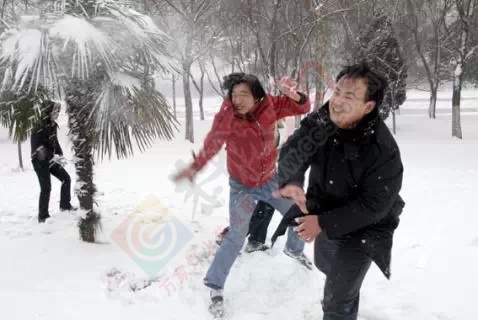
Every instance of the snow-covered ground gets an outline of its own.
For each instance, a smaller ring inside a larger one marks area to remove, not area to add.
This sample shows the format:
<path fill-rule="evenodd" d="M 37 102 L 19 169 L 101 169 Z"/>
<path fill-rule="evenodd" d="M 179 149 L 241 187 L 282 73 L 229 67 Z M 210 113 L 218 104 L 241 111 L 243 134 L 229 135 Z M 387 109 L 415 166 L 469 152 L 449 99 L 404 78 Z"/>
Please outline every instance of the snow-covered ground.
<path fill-rule="evenodd" d="M 98 204 L 103 216 L 102 244 L 89 244 L 79 241 L 75 216 L 58 212 L 59 182 L 53 178 L 50 207 L 52 216 L 48 224 L 39 226 L 36 221 L 39 186 L 28 157 L 29 143 L 22 145 L 26 171 L 17 171 L 17 148 L 8 139 L 4 129 L 0 129 L 0 221 L 0 311 L 4 319 L 143 319 L 210 319 L 207 309 L 208 295 L 201 281 L 213 255 L 214 246 L 212 242 L 218 229 L 226 224 L 228 189 L 223 152 L 199 177 L 195 188 L 178 188 L 167 178 L 182 161 L 189 161 L 192 148 L 197 150 L 211 123 L 210 118 L 204 121 L 195 120 L 196 146 L 184 142 L 182 132 L 172 142 L 158 142 L 146 152 L 126 160 L 106 160 L 95 166 L 97 187 L 105 194 L 98 197 Z M 392 265 L 392 279 L 388 282 L 374 265 L 364 283 L 361 299 L 361 319 L 426 320 L 475 319 L 475 296 L 478 279 L 478 238 L 475 199 L 478 189 L 478 112 L 464 112 L 462 116 L 463 140 L 451 139 L 450 92 L 441 93 L 436 120 L 428 120 L 426 109 L 428 103 L 426 94 L 412 92 L 397 119 L 397 137 L 405 165 L 405 177 L 402 194 L 407 203 L 395 240 Z M 283 236 L 272 251 L 267 253 L 242 254 L 234 266 L 225 288 L 227 308 L 232 311 L 232 319 L 321 319 L 320 302 L 324 278 L 318 270 L 308 271 L 281 252 L 284 242 Z M 126 244 L 120 241 L 129 232 L 124 224 L 138 208 L 155 211 L 158 206 L 164 206 L 173 217 L 178 233 L 178 245 L 183 245 L 180 252 L 159 271 L 158 264 L 125 252 Z M 60 135 L 67 158 L 71 159 L 65 119 L 60 118 Z M 464 110 L 478 107 L 478 93 L 469 90 L 469 99 L 463 101 Z M 205 104 L 211 114 L 219 107 L 217 98 L 209 98 Z M 280 219 L 277 212 L 269 228 L 272 233 Z M 312 258 L 312 245 L 306 245 L 306 253 Z M 75 180 L 73 166 L 69 164 L 67 169 Z M 146 288 L 149 276 L 156 274 Z M 192 201 L 195 195 L 199 196 L 199 201 Z M 188 190 L 193 195 L 186 200 Z"/>

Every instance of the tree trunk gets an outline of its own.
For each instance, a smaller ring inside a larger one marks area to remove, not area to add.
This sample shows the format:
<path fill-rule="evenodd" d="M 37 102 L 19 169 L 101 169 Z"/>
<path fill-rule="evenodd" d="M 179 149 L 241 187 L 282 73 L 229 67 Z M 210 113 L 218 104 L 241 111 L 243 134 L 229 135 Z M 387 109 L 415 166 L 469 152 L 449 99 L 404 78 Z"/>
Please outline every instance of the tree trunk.
<path fill-rule="evenodd" d="M 393 134 L 396 134 L 396 116 L 395 109 L 392 109 L 392 113 L 393 125 Z"/>
<path fill-rule="evenodd" d="M 429 111 L 428 109 L 429 118 L 434 119 L 436 118 L 436 108 L 437 96 L 437 92 L 438 86 L 433 84 L 430 84 L 431 93 L 430 98 Z"/>
<path fill-rule="evenodd" d="M 18 154 L 19 162 L 19 166 L 22 171 L 24 170 L 23 161 L 22 152 L 21 143 L 19 140 L 17 143 Z"/>
<path fill-rule="evenodd" d="M 204 79 L 205 71 L 203 67 L 201 66 L 200 65 L 201 73 L 199 88 L 199 102 L 200 116 L 200 120 L 205 120 L 204 109 L 203 103 L 204 97 Z"/>
<path fill-rule="evenodd" d="M 456 137 L 462 140 L 462 134 L 460 114 L 460 104 L 461 98 L 462 80 L 463 74 L 462 69 L 462 65 L 463 64 L 459 63 L 456 68 L 454 75 L 453 89 L 452 100 L 452 137 Z"/>
<path fill-rule="evenodd" d="M 75 191 L 79 201 L 80 209 L 85 213 L 80 220 L 79 225 L 80 239 L 86 242 L 95 242 L 96 231 L 99 226 L 100 219 L 100 215 L 94 211 L 93 207 L 96 188 L 93 182 L 93 138 L 91 134 L 93 131 L 89 122 L 84 120 L 90 117 L 88 112 L 90 109 L 81 105 L 68 102 L 68 123 L 72 140 L 74 154 L 76 159 L 75 164 L 75 168 L 77 176 L 77 187 Z"/>
<path fill-rule="evenodd" d="M 177 120 L 177 116 L 176 99 L 176 77 L 173 73 L 172 78 L 172 85 L 173 103 L 174 116 Z"/>
<path fill-rule="evenodd" d="M 182 76 L 183 80 L 183 85 L 185 104 L 185 114 L 186 122 L 185 139 L 194 144 L 194 133 L 193 114 L 192 101 L 190 83 L 190 64 L 183 64 L 183 72 Z"/>
<path fill-rule="evenodd" d="M 203 66 L 201 62 L 199 62 L 199 66 L 201 71 L 200 81 L 199 85 L 192 76 L 192 74 L 190 74 L 190 80 L 191 80 L 199 95 L 199 104 L 200 116 L 200 120 L 205 120 L 203 103 L 204 97 L 204 79 L 205 71 Z"/>

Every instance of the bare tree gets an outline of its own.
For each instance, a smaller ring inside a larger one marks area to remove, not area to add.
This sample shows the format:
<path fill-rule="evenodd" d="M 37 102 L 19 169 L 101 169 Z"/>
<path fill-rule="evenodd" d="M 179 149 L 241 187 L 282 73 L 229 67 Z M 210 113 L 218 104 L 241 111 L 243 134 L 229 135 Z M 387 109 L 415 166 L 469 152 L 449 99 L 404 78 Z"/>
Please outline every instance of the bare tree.
<path fill-rule="evenodd" d="M 445 70 L 443 65 L 446 53 L 446 47 L 447 43 L 450 39 L 450 35 L 447 31 L 446 25 L 446 21 L 452 7 L 451 0 L 407 0 L 408 9 L 408 13 L 405 17 L 404 24 L 408 29 L 411 34 L 411 38 L 415 45 L 415 49 L 425 70 L 430 89 L 430 100 L 428 113 L 430 118 L 435 119 L 436 115 L 437 92 L 443 78 L 442 74 Z"/>
<path fill-rule="evenodd" d="M 199 69 L 200 67 L 200 72 L 199 83 L 195 80 L 193 75 L 191 73 L 190 75 L 194 86 L 198 92 L 199 96 L 199 102 L 200 120 L 204 120 L 205 119 L 204 112 L 203 100 L 204 96 L 204 81 L 205 71 L 204 62 L 202 61 L 198 61 Z"/>
<path fill-rule="evenodd" d="M 214 43 L 219 38 L 220 31 L 213 22 L 216 5 L 216 1 L 210 0 L 202 0 L 198 1 L 190 0 L 185 1 L 165 0 L 162 5 L 161 18 L 157 19 L 157 23 L 163 25 L 168 31 L 171 36 L 170 50 L 176 52 L 175 56 L 177 61 L 178 71 L 181 75 L 182 79 L 186 113 L 186 125 L 185 136 L 186 140 L 194 143 L 193 111 L 191 89 L 191 68 L 194 62 L 206 55 Z M 165 6 L 170 10 L 164 10 Z M 157 0 L 158 6 L 161 6 Z"/>
<path fill-rule="evenodd" d="M 460 116 L 460 109 L 461 93 L 463 82 L 463 74 L 466 67 L 466 63 L 475 52 L 478 46 L 472 47 L 470 45 L 470 34 L 472 30 L 476 30 L 476 24 L 473 29 L 473 25 L 472 22 L 478 13 L 478 0 L 453 0 L 458 19 L 455 32 L 450 31 L 450 34 L 456 34 L 459 41 L 458 45 L 455 46 L 453 51 L 454 55 L 453 63 L 455 67 L 453 75 L 452 113 L 452 137 L 462 139 L 462 132 Z"/>

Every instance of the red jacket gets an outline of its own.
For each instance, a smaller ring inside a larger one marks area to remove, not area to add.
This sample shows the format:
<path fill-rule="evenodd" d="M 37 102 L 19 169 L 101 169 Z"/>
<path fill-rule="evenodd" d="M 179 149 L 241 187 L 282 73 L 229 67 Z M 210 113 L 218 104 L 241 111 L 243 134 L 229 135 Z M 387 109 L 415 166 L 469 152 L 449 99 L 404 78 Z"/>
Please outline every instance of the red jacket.
<path fill-rule="evenodd" d="M 276 122 L 285 117 L 309 113 L 311 105 L 309 99 L 301 93 L 303 103 L 298 103 L 286 96 L 275 96 L 267 95 L 252 112 L 245 115 L 241 115 L 235 112 L 230 98 L 225 98 L 219 112 L 215 115 L 212 126 L 204 141 L 203 148 L 196 156 L 192 166 L 197 170 L 201 170 L 211 158 L 218 153 L 224 144 L 226 145 L 227 159 L 227 167 L 229 175 L 248 187 L 258 187 L 264 185 L 273 177 L 276 172 L 277 150 L 274 136 Z"/>

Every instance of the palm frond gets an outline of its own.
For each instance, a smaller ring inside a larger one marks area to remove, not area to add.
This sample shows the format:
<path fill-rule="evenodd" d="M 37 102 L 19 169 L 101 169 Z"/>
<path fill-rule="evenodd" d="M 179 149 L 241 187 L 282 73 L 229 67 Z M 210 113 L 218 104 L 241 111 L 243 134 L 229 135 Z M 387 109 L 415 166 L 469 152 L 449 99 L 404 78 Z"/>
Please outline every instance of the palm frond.
<path fill-rule="evenodd" d="M 109 34 L 98 28 L 87 20 L 66 14 L 62 18 L 54 22 L 49 30 L 50 37 L 60 40 L 63 47 L 61 50 L 68 54 L 73 53 L 70 58 L 71 60 L 65 65 L 71 68 L 70 76 L 85 79 L 89 77 L 88 71 L 96 67 L 97 62 L 95 58 L 98 57 L 108 72 L 113 72 L 117 67 L 115 63 L 115 54 L 122 50 Z M 73 52 L 69 52 L 66 48 L 72 48 Z"/>
<path fill-rule="evenodd" d="M 15 142 L 23 142 L 27 140 L 31 133 L 32 128 L 35 126 L 40 119 L 39 109 L 37 107 L 47 96 L 47 92 L 42 88 L 34 94 L 25 92 L 19 93 L 15 93 L 8 91 L 2 91 L 0 95 L 0 125 L 8 128 L 9 136 Z"/>
<path fill-rule="evenodd" d="M 50 16 L 46 19 L 38 17 L 22 24 L 3 33 L 0 39 L 2 46 L 0 54 L 0 64 L 11 66 L 13 82 L 11 90 L 14 91 L 23 89 L 36 90 L 40 84 L 45 87 L 52 87 L 57 85 L 61 76 L 78 77 L 84 79 L 89 76 L 88 71 L 95 67 L 97 62 L 96 57 L 100 58 L 102 63 L 111 74 L 115 68 L 115 44 L 109 36 L 85 20 L 74 16 L 64 15 L 62 17 Z M 27 78 L 30 78 L 30 82 L 26 82 Z"/>
<path fill-rule="evenodd" d="M 107 31 L 115 41 L 122 44 L 121 49 L 124 54 L 121 56 L 127 59 L 135 56 L 139 51 L 147 60 L 142 62 L 158 67 L 161 71 L 166 72 L 170 71 L 171 65 L 174 61 L 169 52 L 166 43 L 170 40 L 170 36 L 163 32 L 149 16 L 141 14 L 134 10 L 120 5 L 116 2 L 108 2 L 102 8 L 99 15 L 93 18 L 92 21 L 97 27 Z"/>
<path fill-rule="evenodd" d="M 99 156 L 111 155 L 114 148 L 119 159 L 133 154 L 133 141 L 142 150 L 151 145 L 155 138 L 171 139 L 177 126 L 169 106 L 164 97 L 153 88 L 152 77 L 158 69 L 168 70 L 172 60 L 168 54 L 165 45 L 167 36 L 160 30 L 150 18 L 135 11 L 122 6 L 114 1 L 103 1 L 92 10 L 75 7 L 74 1 L 68 1 L 69 6 L 63 6 L 66 13 L 29 18 L 1 35 L 0 66 L 7 66 L 9 71 L 5 73 L 2 82 L 12 92 L 28 91 L 33 92 L 40 87 L 55 88 L 54 95 L 61 97 L 63 92 L 75 111 L 81 110 L 81 119 L 92 129 L 85 135 L 91 138 Z"/>
<path fill-rule="evenodd" d="M 166 100 L 159 92 L 140 83 L 136 77 L 123 73 L 116 73 L 114 81 L 104 81 L 101 93 L 96 101 L 97 109 L 95 130 L 98 134 L 94 148 L 99 151 L 98 156 L 102 157 L 107 154 L 110 158 L 114 147 L 118 158 L 127 157 L 134 154 L 133 138 L 141 152 L 151 146 L 155 139 L 172 139 L 178 124 L 171 111 L 171 107 Z"/>
<path fill-rule="evenodd" d="M 146 84 L 139 81 L 137 73 L 133 75 L 123 72 L 117 72 L 111 79 L 103 76 L 101 70 L 94 79 L 73 82 L 67 89 L 67 103 L 82 108 L 83 119 L 88 125 L 93 145 L 99 159 L 103 159 L 106 154 L 110 159 L 114 151 L 118 158 L 125 158 L 134 154 L 134 145 L 137 145 L 140 151 L 144 151 L 147 147 L 151 146 L 155 139 L 172 139 L 179 124 L 175 119 L 167 100 L 157 91 Z"/>

